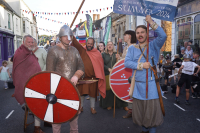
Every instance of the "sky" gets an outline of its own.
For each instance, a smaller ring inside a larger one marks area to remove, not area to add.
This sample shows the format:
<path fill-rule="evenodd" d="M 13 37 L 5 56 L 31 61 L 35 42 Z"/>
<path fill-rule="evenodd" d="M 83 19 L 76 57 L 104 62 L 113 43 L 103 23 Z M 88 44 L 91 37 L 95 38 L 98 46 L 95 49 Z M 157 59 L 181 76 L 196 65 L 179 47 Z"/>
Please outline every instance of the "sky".
<path fill-rule="evenodd" d="M 77 12 L 82 0 L 23 0 L 29 7 L 33 12 L 45 12 L 56 13 L 73 12 Z M 91 17 L 95 14 L 100 14 L 100 18 L 102 18 L 106 16 L 111 12 L 114 10 L 110 8 L 111 6 L 112 8 L 114 4 L 114 0 L 85 0 L 85 1 L 81 9 L 81 12 L 76 19 L 72 28 L 73 29 L 74 28 L 76 24 L 80 23 L 80 19 L 82 19 L 82 21 L 86 20 L 86 15 L 85 17 L 86 11 L 87 11 L 91 10 L 92 12 L 90 13 Z M 39 18 L 40 17 L 36 17 L 37 21 L 37 27 L 50 30 L 57 31 L 59 32 L 60 28 L 65 24 L 59 24 L 58 21 L 64 22 L 69 24 L 70 26 L 72 22 L 75 15 L 40 15 L 43 16 L 49 19 L 55 20 L 58 22 L 54 22 Z M 52 33 L 43 31 L 38 29 L 39 33 L 39 35 L 52 35 Z M 98 12 L 96 12 L 96 10 L 97 8 L 98 10 Z M 110 7 L 109 8 L 107 11 L 107 7 Z M 93 11 L 94 9 L 95 11 L 93 14 Z M 105 8 L 105 11 L 102 9 Z M 84 11 L 83 15 L 82 12 L 82 11 Z M 100 8 L 101 10 L 100 12 L 99 10 Z"/>

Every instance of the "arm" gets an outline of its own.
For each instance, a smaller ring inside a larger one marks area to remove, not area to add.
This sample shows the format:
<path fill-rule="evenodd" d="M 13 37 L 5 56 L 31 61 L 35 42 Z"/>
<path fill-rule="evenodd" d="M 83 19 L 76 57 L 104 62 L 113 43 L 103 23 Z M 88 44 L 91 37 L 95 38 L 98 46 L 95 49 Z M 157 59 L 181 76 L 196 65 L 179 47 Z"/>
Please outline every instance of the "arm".
<path fill-rule="evenodd" d="M 57 55 L 54 50 L 56 48 L 51 48 L 48 52 L 48 53 L 46 61 L 46 71 L 55 71 L 55 67 L 57 62 L 56 58 L 57 60 Z"/>
<path fill-rule="evenodd" d="M 3 67 L 0 67 L 0 74 L 1 72 Z"/>
<path fill-rule="evenodd" d="M 9 73 L 9 69 L 8 67 L 7 72 L 9 76 L 9 78 L 11 78 L 10 71 Z"/>
<path fill-rule="evenodd" d="M 200 66 L 199 65 L 195 67 L 199 68 L 198 69 L 196 73 L 193 74 L 196 75 L 197 75 L 200 70 Z"/>
<path fill-rule="evenodd" d="M 85 50 L 82 45 L 78 42 L 74 36 L 73 35 L 73 39 L 72 46 L 74 46 L 79 52 L 81 56 L 83 50 L 84 52 Z"/>
<path fill-rule="evenodd" d="M 126 55 L 124 64 L 126 68 L 135 69 L 137 70 L 138 64 L 137 62 L 133 61 L 133 54 L 134 56 L 133 51 L 134 47 L 132 46 L 131 45 L 128 49 L 127 55 Z"/>
<path fill-rule="evenodd" d="M 184 67 L 184 65 L 182 65 L 179 69 L 178 74 L 180 74 L 180 73 Z"/>
<path fill-rule="evenodd" d="M 104 62 L 104 70 L 108 70 L 109 72 L 109 68 L 106 64 L 105 66 L 105 58 L 104 54 L 106 53 L 102 53 L 102 57 Z"/>
<path fill-rule="evenodd" d="M 47 54 L 46 50 L 44 50 L 42 56 L 44 64 L 44 65 L 42 69 L 42 71 L 45 71 L 46 69 L 46 64 Z"/>

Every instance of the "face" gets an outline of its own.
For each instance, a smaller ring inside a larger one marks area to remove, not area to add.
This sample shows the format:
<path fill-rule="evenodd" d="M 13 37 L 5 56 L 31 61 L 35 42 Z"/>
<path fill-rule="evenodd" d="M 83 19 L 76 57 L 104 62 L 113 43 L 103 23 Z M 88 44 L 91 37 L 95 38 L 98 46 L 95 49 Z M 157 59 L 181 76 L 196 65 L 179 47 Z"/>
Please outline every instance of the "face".
<path fill-rule="evenodd" d="M 87 42 L 86 47 L 88 51 L 92 50 L 94 46 L 94 44 L 93 39 L 88 39 Z"/>
<path fill-rule="evenodd" d="M 188 45 L 191 45 L 193 43 L 189 42 L 188 41 Z"/>
<path fill-rule="evenodd" d="M 131 35 L 127 34 L 125 34 L 124 37 L 124 42 L 128 43 L 130 41 Z"/>
<path fill-rule="evenodd" d="M 184 53 L 185 51 L 186 50 L 181 50 L 181 53 Z"/>
<path fill-rule="evenodd" d="M 170 59 L 166 60 L 167 62 L 168 64 L 170 61 Z"/>
<path fill-rule="evenodd" d="M 3 66 L 6 67 L 7 65 L 7 63 L 4 63 Z"/>
<path fill-rule="evenodd" d="M 160 58 L 163 59 L 163 55 L 161 55 Z"/>
<path fill-rule="evenodd" d="M 193 58 L 198 58 L 200 56 L 197 54 L 193 54 Z"/>
<path fill-rule="evenodd" d="M 53 43 L 52 41 L 51 46 L 55 46 L 56 45 L 54 41 Z"/>
<path fill-rule="evenodd" d="M 109 51 L 113 51 L 114 46 L 112 42 L 108 42 L 107 45 L 107 50 Z"/>
<path fill-rule="evenodd" d="M 35 48 L 35 46 L 33 38 L 29 37 L 26 37 L 24 44 L 30 51 L 33 51 Z"/>
<path fill-rule="evenodd" d="M 140 43 L 144 43 L 147 39 L 147 34 L 146 30 L 142 28 L 138 28 L 136 31 L 136 37 L 139 42 Z"/>
<path fill-rule="evenodd" d="M 62 36 L 60 39 L 61 43 L 65 45 L 69 45 L 70 41 L 71 42 L 68 38 L 68 36 Z M 71 37 L 70 36 L 70 38 L 71 38 Z"/>
<path fill-rule="evenodd" d="M 188 45 L 187 50 L 190 51 L 191 49 L 190 45 L 189 47 Z"/>
<path fill-rule="evenodd" d="M 188 43 L 186 42 L 184 42 L 184 47 L 187 47 Z"/>
<path fill-rule="evenodd" d="M 99 43 L 99 49 L 100 51 L 104 51 L 104 47 L 105 48 L 103 44 L 104 43 Z"/>

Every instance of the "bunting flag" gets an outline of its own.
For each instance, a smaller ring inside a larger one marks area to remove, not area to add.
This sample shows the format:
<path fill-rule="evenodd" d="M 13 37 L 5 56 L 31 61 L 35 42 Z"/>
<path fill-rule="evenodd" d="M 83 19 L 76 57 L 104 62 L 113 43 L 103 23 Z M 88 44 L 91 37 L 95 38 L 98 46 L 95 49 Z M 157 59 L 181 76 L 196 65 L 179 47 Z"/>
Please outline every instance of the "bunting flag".
<path fill-rule="evenodd" d="M 92 22 L 93 24 L 91 16 L 88 14 L 86 14 L 87 24 L 87 28 L 89 33 L 89 37 L 92 37 Z"/>
<path fill-rule="evenodd" d="M 50 29 L 45 29 L 37 27 L 38 30 L 42 30 L 42 31 L 54 33 L 58 33 L 58 31 L 48 30 Z"/>
<path fill-rule="evenodd" d="M 70 12 L 72 11 L 68 12 L 70 11 L 64 12 L 58 12 L 60 13 L 56 12 L 42 12 L 38 11 L 40 12 L 36 11 L 29 11 L 21 9 L 22 11 L 29 14 L 30 13 L 32 13 L 34 15 L 74 15 L 77 13 L 75 12 Z M 112 10 L 114 8 L 112 7 L 107 7 L 105 8 L 100 8 L 95 10 L 91 10 L 92 9 L 85 11 L 80 11 L 80 13 L 85 14 L 83 13 L 89 14 L 87 13 L 92 13 L 92 11 L 93 11 L 94 14 L 95 11 L 99 13 L 100 10 L 100 12 L 103 11 L 107 11 L 104 9 L 110 10 L 108 9 Z"/>
<path fill-rule="evenodd" d="M 104 35 L 103 40 L 106 46 L 107 44 L 109 35 L 111 27 L 111 16 L 108 16 L 106 22 L 105 27 L 105 31 Z"/>

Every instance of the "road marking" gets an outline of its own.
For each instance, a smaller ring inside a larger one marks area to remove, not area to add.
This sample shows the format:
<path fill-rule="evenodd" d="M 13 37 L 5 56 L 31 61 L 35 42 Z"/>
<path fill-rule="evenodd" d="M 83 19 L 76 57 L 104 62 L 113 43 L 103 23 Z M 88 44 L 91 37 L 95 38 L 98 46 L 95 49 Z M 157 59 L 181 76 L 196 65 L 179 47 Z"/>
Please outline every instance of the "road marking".
<path fill-rule="evenodd" d="M 164 96 L 161 96 L 166 99 L 168 99 Z"/>
<path fill-rule="evenodd" d="M 200 123 L 200 119 L 198 118 L 197 119 Z"/>
<path fill-rule="evenodd" d="M 11 116 L 14 111 L 15 110 L 12 110 L 5 119 L 7 119 Z"/>
<path fill-rule="evenodd" d="M 174 105 L 181 109 L 181 110 L 185 111 L 187 111 L 176 104 L 174 102 Z"/>

